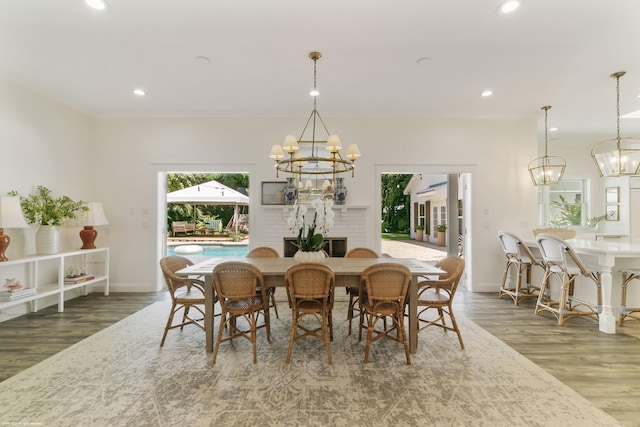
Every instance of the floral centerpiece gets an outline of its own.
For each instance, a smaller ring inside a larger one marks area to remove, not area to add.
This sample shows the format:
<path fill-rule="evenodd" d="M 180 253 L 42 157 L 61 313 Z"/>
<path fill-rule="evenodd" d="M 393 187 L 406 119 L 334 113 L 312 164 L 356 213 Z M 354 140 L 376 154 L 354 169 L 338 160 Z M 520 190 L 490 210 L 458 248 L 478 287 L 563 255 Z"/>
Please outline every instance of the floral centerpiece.
<path fill-rule="evenodd" d="M 303 252 L 310 252 L 321 253 L 324 245 L 324 236 L 334 224 L 334 218 L 335 214 L 332 209 L 333 203 L 332 199 L 322 199 L 318 198 L 311 201 L 311 206 L 314 210 L 312 222 L 308 225 L 305 218 L 309 209 L 304 205 L 300 205 L 296 203 L 288 219 L 288 224 L 290 231 L 297 233 L 297 239 L 294 245 L 299 249 L 298 253 Z"/>

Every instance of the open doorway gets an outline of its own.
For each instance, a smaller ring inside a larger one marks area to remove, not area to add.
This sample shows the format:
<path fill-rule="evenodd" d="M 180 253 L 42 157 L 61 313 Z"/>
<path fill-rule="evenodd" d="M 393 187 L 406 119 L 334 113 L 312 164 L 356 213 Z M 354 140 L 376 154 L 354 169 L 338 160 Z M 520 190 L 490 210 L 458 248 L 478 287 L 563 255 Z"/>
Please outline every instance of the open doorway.
<path fill-rule="evenodd" d="M 185 246 L 191 244 L 201 247 L 204 242 L 196 242 L 196 240 L 211 240 L 223 238 L 228 241 L 226 245 L 236 244 L 238 250 L 247 251 L 252 223 L 250 212 L 250 207 L 254 200 L 250 189 L 256 186 L 252 179 L 253 165 L 231 164 L 220 165 L 214 164 L 200 165 L 178 164 L 156 164 L 156 231 L 156 266 L 161 258 L 168 255 L 169 239 L 173 233 L 171 225 L 173 219 L 180 220 L 168 214 L 169 210 L 167 200 L 168 193 L 176 188 L 168 186 L 168 180 L 170 176 L 185 175 L 202 175 L 206 178 L 218 178 L 222 175 L 229 176 L 244 175 L 245 179 L 239 184 L 223 179 L 219 179 L 229 185 L 224 186 L 245 195 L 249 201 L 244 205 L 238 205 L 237 209 L 234 201 L 227 209 L 227 214 L 211 211 L 205 208 L 193 207 L 189 208 L 181 207 L 185 216 L 184 220 L 190 223 L 188 232 L 184 233 L 180 232 L 178 237 L 183 238 Z M 164 283 L 159 267 L 157 268 L 155 281 L 157 290 L 163 289 Z M 188 257 L 198 261 L 198 257 L 212 256 L 203 249 L 202 253 L 188 253 Z M 244 237 L 233 243 L 238 234 Z M 222 246 L 214 242 L 209 242 L 211 246 Z M 230 252 L 226 255 L 236 256 L 239 254 Z M 235 222 L 229 219 L 235 215 Z M 195 185 L 199 183 L 187 182 Z M 197 231 L 191 231 L 193 227 Z M 200 248 L 190 248 L 194 250 Z M 183 186 L 187 187 L 186 182 Z"/>
<path fill-rule="evenodd" d="M 178 255 L 193 259 L 194 258 L 217 256 L 243 256 L 248 252 L 249 232 L 248 220 L 249 216 L 249 174 L 235 173 L 166 173 L 167 198 L 166 214 L 167 220 L 167 256 Z"/>
<path fill-rule="evenodd" d="M 436 176 L 435 181 L 443 182 L 441 191 L 442 195 L 440 201 L 424 200 L 414 207 L 408 199 L 410 217 L 411 237 L 415 243 L 415 228 L 418 224 L 428 230 L 429 240 L 437 245 L 437 237 L 438 225 L 446 225 L 445 232 L 444 255 L 463 256 L 467 262 L 467 268 L 464 279 L 465 286 L 471 283 L 472 271 L 471 219 L 472 199 L 472 182 L 473 166 L 457 166 L 376 165 L 376 184 L 379 186 L 376 191 L 377 205 L 382 207 L 382 175 L 387 174 L 411 174 L 414 178 L 422 173 L 423 181 L 425 176 Z M 378 234 L 377 239 L 379 251 L 382 249 L 382 230 L 376 230 Z M 380 209 L 376 214 L 376 221 L 382 225 L 383 214 Z M 429 192 L 428 186 L 419 190 Z"/>

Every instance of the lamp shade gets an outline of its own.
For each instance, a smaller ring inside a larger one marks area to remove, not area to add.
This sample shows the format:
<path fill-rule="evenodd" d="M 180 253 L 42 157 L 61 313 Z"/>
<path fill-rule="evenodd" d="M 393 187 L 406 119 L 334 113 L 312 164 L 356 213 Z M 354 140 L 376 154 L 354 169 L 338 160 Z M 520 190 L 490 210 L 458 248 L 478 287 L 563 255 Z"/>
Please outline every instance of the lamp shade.
<path fill-rule="evenodd" d="M 287 135 L 282 146 L 282 149 L 287 152 L 292 153 L 298 150 L 299 148 L 299 144 L 295 136 L 293 135 Z"/>
<path fill-rule="evenodd" d="M 353 160 L 361 156 L 361 153 L 357 145 L 358 144 L 350 144 L 347 149 L 347 157 Z"/>
<path fill-rule="evenodd" d="M 326 144 L 325 149 L 331 152 L 336 152 L 342 149 L 341 141 L 340 140 L 338 136 L 339 135 L 331 134 L 333 135 L 329 135 Z"/>
<path fill-rule="evenodd" d="M 89 202 L 88 205 L 89 210 L 86 213 L 84 224 L 86 226 L 97 226 L 108 225 L 109 222 L 104 212 L 102 202 Z"/>
<path fill-rule="evenodd" d="M 269 157 L 273 159 L 278 160 L 282 159 L 284 156 L 284 152 L 281 146 L 279 145 L 273 145 L 271 149 Z"/>
<path fill-rule="evenodd" d="M 0 228 L 28 228 L 29 226 L 24 217 L 20 202 L 20 198 L 17 196 L 2 196 L 0 199 Z"/>

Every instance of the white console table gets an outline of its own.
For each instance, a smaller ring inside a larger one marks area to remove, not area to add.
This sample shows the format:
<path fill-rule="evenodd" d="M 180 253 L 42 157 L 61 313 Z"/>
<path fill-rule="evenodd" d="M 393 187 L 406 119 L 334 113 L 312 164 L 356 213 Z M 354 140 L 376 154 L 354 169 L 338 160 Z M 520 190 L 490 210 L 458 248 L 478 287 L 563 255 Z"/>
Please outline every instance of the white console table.
<path fill-rule="evenodd" d="M 109 248 L 92 249 L 68 251 L 50 255 L 37 255 L 27 256 L 0 262 L 0 279 L 3 285 L 6 278 L 15 278 L 21 281 L 27 288 L 34 288 L 38 292 L 34 295 L 12 301 L 0 301 L 0 311 L 14 305 L 30 303 L 32 313 L 39 310 L 38 302 L 45 297 L 58 296 L 58 312 L 64 312 L 65 293 L 77 289 L 82 289 L 84 295 L 87 295 L 87 287 L 97 284 L 102 284 L 105 296 L 109 294 Z M 81 266 L 89 274 L 94 275 L 93 279 L 75 284 L 64 284 L 65 271 L 72 266 Z"/>
<path fill-rule="evenodd" d="M 633 244 L 627 243 L 574 238 L 567 241 L 575 250 L 580 256 L 590 256 L 597 260 L 598 265 L 601 269 L 602 295 L 603 302 L 602 311 L 599 315 L 599 330 L 606 333 L 616 334 L 616 318 L 613 313 L 612 308 L 612 272 L 618 260 L 623 259 L 631 259 L 637 264 L 636 268 L 640 268 L 640 244 Z M 534 248 L 537 252 L 537 245 L 535 241 L 533 242 L 525 242 L 529 247 Z"/>

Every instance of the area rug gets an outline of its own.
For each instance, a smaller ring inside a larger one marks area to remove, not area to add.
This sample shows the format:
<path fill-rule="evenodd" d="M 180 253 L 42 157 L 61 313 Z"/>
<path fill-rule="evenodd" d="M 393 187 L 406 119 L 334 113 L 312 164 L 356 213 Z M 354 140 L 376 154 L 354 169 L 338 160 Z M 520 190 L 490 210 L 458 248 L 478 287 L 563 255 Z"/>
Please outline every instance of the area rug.
<path fill-rule="evenodd" d="M 194 327 L 170 331 L 163 349 L 158 348 L 169 309 L 168 302 L 158 302 L 11 378 L 0 384 L 0 425 L 86 426 L 392 426 L 548 426 L 619 425 L 616 420 L 471 321 L 461 317 L 460 322 L 466 349 L 461 351 L 455 334 L 429 330 L 421 332 L 418 351 L 407 366 L 401 345 L 386 340 L 373 343 L 368 364 L 363 364 L 364 342 L 359 342 L 356 334 L 347 337 L 346 305 L 336 305 L 334 312 L 334 340 L 331 345 L 333 364 L 328 366 L 323 344 L 316 340 L 303 340 L 294 346 L 291 364 L 285 364 L 290 328 L 290 314 L 284 304 L 280 310 L 280 320 L 272 319 L 272 343 L 267 342 L 263 329 L 258 332 L 258 363 L 253 365 L 250 344 L 245 340 L 222 344 L 216 365 L 212 365 L 211 354 L 205 353 L 205 333 Z"/>

